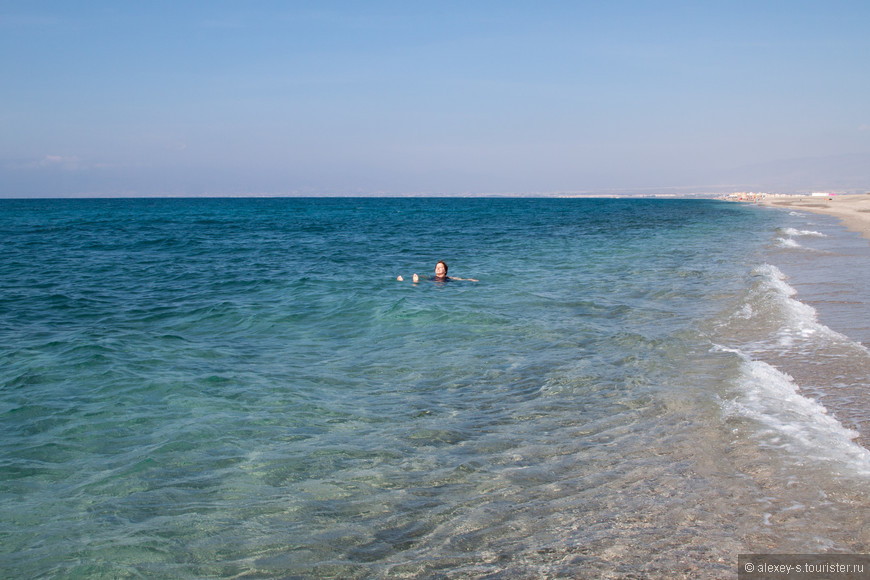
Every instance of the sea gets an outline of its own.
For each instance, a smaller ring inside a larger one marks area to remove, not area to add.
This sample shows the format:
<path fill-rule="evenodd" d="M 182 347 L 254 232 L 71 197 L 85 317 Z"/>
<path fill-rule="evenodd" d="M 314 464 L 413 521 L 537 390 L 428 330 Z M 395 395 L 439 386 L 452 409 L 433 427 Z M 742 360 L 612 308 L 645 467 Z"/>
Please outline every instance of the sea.
<path fill-rule="evenodd" d="M 827 216 L 707 199 L 459 198 L 0 199 L 0 578 L 737 578 L 738 553 L 828 554 L 870 553 L 870 243 Z M 432 280 L 439 259 L 458 280 Z"/>

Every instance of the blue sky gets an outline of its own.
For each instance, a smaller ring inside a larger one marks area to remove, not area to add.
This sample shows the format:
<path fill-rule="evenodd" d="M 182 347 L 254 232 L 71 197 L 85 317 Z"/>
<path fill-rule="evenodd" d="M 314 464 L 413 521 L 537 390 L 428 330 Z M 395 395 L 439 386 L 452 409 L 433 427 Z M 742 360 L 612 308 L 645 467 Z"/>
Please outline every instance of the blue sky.
<path fill-rule="evenodd" d="M 711 2 L 623 1 L 256 2 L 252 1 L 52 2 L 0 1 L 0 197 L 77 195 L 462 194 L 755 187 L 780 190 L 870 188 L 870 1 Z"/>

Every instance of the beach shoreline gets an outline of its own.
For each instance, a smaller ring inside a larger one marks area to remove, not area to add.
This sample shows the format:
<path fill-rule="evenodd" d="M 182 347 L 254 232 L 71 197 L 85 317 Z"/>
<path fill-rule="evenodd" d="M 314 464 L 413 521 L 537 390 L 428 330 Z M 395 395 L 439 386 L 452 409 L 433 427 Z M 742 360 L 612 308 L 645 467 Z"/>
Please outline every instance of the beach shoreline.
<path fill-rule="evenodd" d="M 779 208 L 799 210 L 837 217 L 845 227 L 860 234 L 864 238 L 870 242 L 870 194 L 853 194 L 852 195 L 810 196 L 765 197 L 757 201 L 760 205 Z"/>

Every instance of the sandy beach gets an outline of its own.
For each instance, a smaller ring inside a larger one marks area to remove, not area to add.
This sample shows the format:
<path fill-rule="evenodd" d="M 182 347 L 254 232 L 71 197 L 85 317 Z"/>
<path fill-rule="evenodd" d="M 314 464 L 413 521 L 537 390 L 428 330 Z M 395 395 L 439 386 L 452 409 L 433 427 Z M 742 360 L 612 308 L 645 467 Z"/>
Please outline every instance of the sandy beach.
<path fill-rule="evenodd" d="M 846 227 L 861 234 L 864 238 L 870 241 L 870 194 L 836 195 L 826 197 L 796 196 L 786 197 L 768 197 L 760 200 L 759 204 L 774 207 L 789 208 L 830 215 L 838 217 Z"/>

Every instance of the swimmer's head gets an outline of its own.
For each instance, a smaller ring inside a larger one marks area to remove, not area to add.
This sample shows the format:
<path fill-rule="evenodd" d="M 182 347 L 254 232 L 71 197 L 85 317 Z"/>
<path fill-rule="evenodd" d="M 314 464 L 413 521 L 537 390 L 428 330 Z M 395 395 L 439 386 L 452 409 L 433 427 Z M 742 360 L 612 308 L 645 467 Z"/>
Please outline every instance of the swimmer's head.
<path fill-rule="evenodd" d="M 448 267 L 444 261 L 438 261 L 435 267 L 435 278 L 443 278 L 447 276 L 447 271 Z"/>

